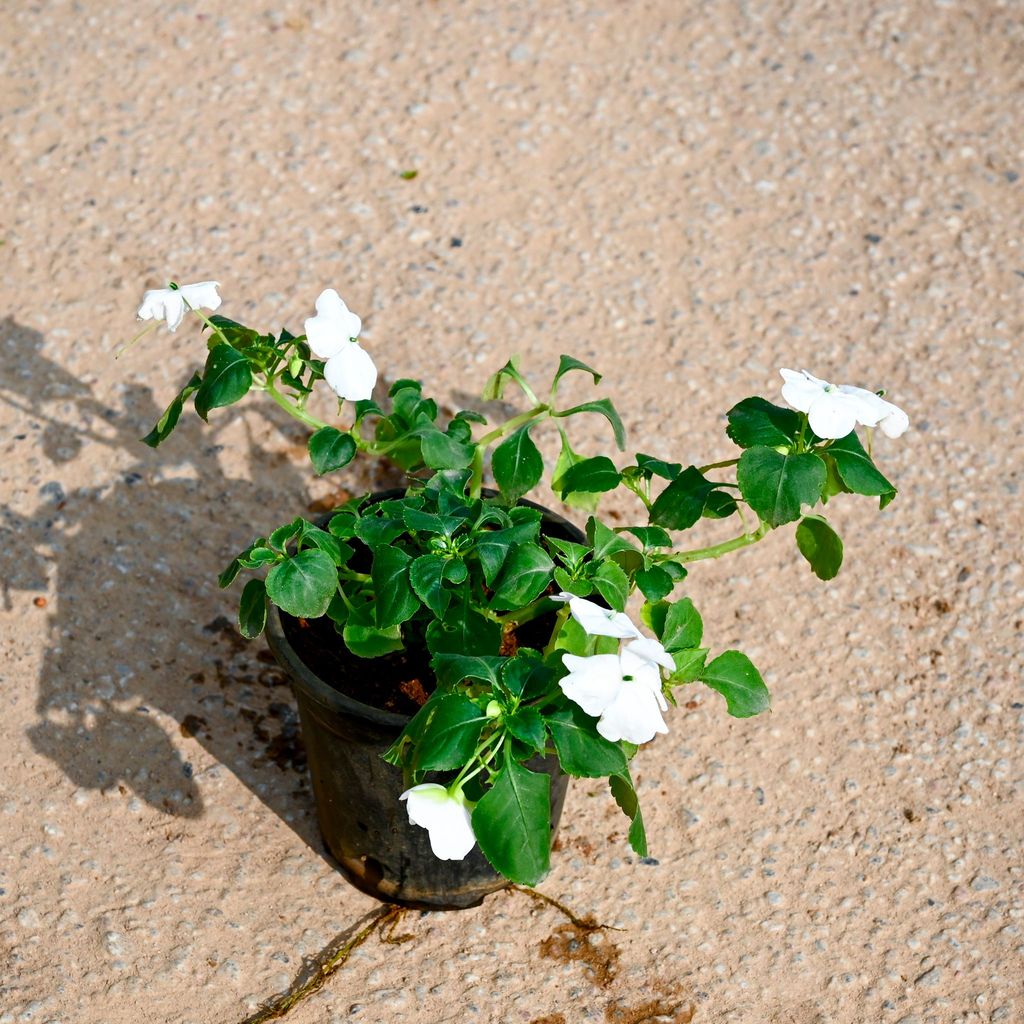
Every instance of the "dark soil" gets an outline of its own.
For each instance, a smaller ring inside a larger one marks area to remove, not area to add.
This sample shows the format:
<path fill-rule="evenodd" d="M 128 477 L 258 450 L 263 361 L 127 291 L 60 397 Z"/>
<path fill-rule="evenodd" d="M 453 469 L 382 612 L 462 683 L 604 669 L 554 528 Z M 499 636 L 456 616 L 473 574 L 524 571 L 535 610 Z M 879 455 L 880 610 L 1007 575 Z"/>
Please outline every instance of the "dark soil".
<path fill-rule="evenodd" d="M 430 656 L 425 647 L 416 647 L 371 659 L 360 658 L 350 653 L 328 616 L 314 620 L 296 619 L 282 613 L 281 618 L 285 635 L 299 657 L 320 679 L 350 698 L 379 709 L 410 716 L 416 713 L 436 687 L 436 680 L 429 664 Z M 543 650 L 549 638 L 556 617 L 549 613 L 521 626 L 513 633 L 514 643 L 503 648 L 504 654 L 521 645 Z"/>

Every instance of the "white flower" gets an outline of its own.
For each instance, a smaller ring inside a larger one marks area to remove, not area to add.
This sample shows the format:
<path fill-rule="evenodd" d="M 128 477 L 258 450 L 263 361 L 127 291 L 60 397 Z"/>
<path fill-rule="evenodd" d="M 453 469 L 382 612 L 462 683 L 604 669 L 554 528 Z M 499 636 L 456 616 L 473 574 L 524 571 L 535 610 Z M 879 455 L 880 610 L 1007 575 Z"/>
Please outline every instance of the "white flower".
<path fill-rule="evenodd" d="M 640 658 L 654 665 L 666 668 L 670 671 L 675 671 L 676 666 L 673 658 L 659 641 L 642 636 L 627 645 L 625 649 Z"/>
<path fill-rule="evenodd" d="M 558 601 L 568 602 L 571 614 L 588 635 L 606 636 L 618 638 L 641 638 L 641 633 L 624 612 L 618 612 L 600 606 L 593 602 L 563 591 L 551 599 Z"/>
<path fill-rule="evenodd" d="M 818 378 L 806 371 L 796 371 L 784 368 L 779 371 L 785 381 L 781 395 L 792 407 L 807 414 L 810 427 L 821 438 L 839 439 L 848 435 L 858 423 L 868 427 L 878 427 L 888 438 L 900 437 L 909 428 L 909 419 L 904 411 L 871 391 L 850 385 L 834 385 Z"/>
<path fill-rule="evenodd" d="M 220 283 L 213 281 L 206 281 L 172 288 L 146 290 L 137 314 L 140 320 L 161 319 L 166 321 L 168 329 L 173 332 L 182 322 L 187 306 L 193 309 L 205 308 L 214 311 L 221 305 L 221 298 L 217 292 Z"/>
<path fill-rule="evenodd" d="M 649 651 L 636 651 L 632 642 L 618 654 L 598 655 L 583 657 L 566 654 L 562 656 L 563 663 L 570 673 L 560 681 L 561 690 L 590 716 L 599 717 L 597 732 L 610 741 L 624 740 L 638 745 L 653 739 L 655 733 L 668 733 L 662 714 L 669 707 L 662 693 L 661 674 L 657 664 L 648 656 Z"/>
<path fill-rule="evenodd" d="M 317 315 L 305 320 L 306 339 L 314 355 L 325 361 L 324 376 L 329 386 L 343 399 L 353 401 L 369 399 L 377 379 L 377 370 L 371 358 L 356 341 L 361 329 L 361 319 L 352 313 L 334 289 L 325 289 L 318 297 L 315 304 Z"/>
<path fill-rule="evenodd" d="M 411 823 L 427 829 L 432 850 L 435 856 L 443 860 L 463 860 L 476 843 L 471 824 L 471 804 L 467 801 L 461 788 L 451 793 L 443 786 L 436 783 L 422 783 L 401 794 L 400 799 L 407 801 L 407 812 Z"/>

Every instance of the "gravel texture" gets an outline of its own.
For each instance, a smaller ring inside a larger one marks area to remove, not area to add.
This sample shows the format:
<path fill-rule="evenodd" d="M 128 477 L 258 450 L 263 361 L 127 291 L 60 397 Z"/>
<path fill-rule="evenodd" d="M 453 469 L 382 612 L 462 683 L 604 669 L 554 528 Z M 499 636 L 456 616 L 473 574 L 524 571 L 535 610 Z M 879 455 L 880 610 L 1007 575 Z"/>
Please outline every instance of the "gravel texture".
<path fill-rule="evenodd" d="M 335 873 L 319 843 L 290 693 L 263 650 L 233 635 L 234 592 L 218 592 L 214 574 L 238 546 L 330 492 L 304 469 L 301 432 L 256 401 L 203 427 L 193 416 L 158 454 L 137 442 L 203 353 L 196 330 L 154 334 L 115 363 L 143 289 L 168 280 L 220 279 L 228 316 L 298 329 L 320 288 L 335 286 L 365 321 L 365 341 L 388 379 L 424 375 L 445 405 L 465 406 L 511 349 L 543 380 L 563 350 L 603 368 L 636 449 L 686 462 L 727 456 L 721 412 L 746 394 L 775 391 L 781 364 L 887 391 L 911 415 L 913 431 L 876 452 L 902 494 L 881 516 L 867 498 L 835 505 L 848 563 L 830 585 L 813 579 L 784 529 L 756 547 L 692 572 L 689 587 L 717 649 L 741 644 L 762 668 L 775 696 L 771 715 L 731 721 L 713 692 L 698 693 L 638 760 L 652 859 L 631 856 L 620 817 L 597 785 L 573 784 L 548 893 L 622 931 L 576 936 L 557 912 L 506 892 L 465 913 L 406 915 L 402 945 L 372 940 L 289 1020 L 555 1024 L 693 1020 L 701 1024 L 973 1024 L 1024 1021 L 1024 686 L 1022 682 L 1021 339 L 1024 14 L 1018 2 L 505 3 L 56 3 L 0 10 L 0 482 L 0 1024 L 235 1023 L 293 980 L 309 957 L 376 908 Z M 577 446 L 594 453 L 608 441 L 597 417 L 576 424 Z M 386 482 L 364 467 L 343 482 L 352 491 Z"/>

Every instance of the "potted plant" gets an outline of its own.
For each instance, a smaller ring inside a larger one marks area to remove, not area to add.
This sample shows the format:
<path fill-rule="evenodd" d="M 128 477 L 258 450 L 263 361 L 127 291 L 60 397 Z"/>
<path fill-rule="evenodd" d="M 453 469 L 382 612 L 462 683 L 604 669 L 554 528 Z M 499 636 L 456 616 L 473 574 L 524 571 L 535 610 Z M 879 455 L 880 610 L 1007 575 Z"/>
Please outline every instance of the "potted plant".
<path fill-rule="evenodd" d="M 704 685 L 720 693 L 731 716 L 750 717 L 769 708 L 769 692 L 750 658 L 735 649 L 714 654 L 704 643 L 703 622 L 691 599 L 677 594 L 691 562 L 727 555 L 795 522 L 796 547 L 818 577 L 831 580 L 842 565 L 843 544 L 818 509 L 843 492 L 873 496 L 884 509 L 897 492 L 871 459 L 872 430 L 897 438 L 909 426 L 906 414 L 874 392 L 821 380 L 804 371 L 782 370 L 785 407 L 751 396 L 728 410 L 726 431 L 739 454 L 698 467 L 639 454 L 625 460 L 577 453 L 567 432 L 576 416 L 603 416 L 619 451 L 626 447 L 621 419 L 607 397 L 568 406 L 559 396 L 564 377 L 581 373 L 600 383 L 598 371 L 563 354 L 547 386 L 538 394 L 512 358 L 486 382 L 483 399 L 499 399 L 509 387 L 522 394 L 525 409 L 496 425 L 470 409 L 446 417 L 417 380 L 397 379 L 376 402 L 377 368 L 358 340 L 362 323 L 333 290 L 322 292 L 302 334 L 267 334 L 212 312 L 221 305 L 215 282 L 147 291 L 138 315 L 174 330 L 191 311 L 208 331 L 205 366 L 193 374 L 144 441 L 155 448 L 170 436 L 189 398 L 201 418 L 258 390 L 309 428 L 308 452 L 316 474 L 336 473 L 358 456 L 387 459 L 406 474 L 405 488 L 352 499 L 314 522 L 301 516 L 254 539 L 220 574 L 221 587 L 252 572 L 240 595 L 239 629 L 249 639 L 264 634 L 294 683 L 324 839 L 353 882 L 384 899 L 431 906 L 468 906 L 508 880 L 533 886 L 546 874 L 567 777 L 607 778 L 611 797 L 628 817 L 628 843 L 643 857 L 648 844 L 630 766 L 640 747 L 668 729 L 664 717 L 680 686 Z M 600 497 L 621 488 L 636 500 L 636 523 L 612 527 L 595 515 Z M 689 549 L 678 538 L 703 518 L 737 523 L 727 540 Z M 583 530 L 526 498 L 547 481 L 566 507 L 586 520 Z M 338 421 L 326 424 L 307 411 L 307 400 L 322 380 L 338 398 Z M 560 455 L 548 468 L 532 434 L 551 427 L 560 435 Z"/>

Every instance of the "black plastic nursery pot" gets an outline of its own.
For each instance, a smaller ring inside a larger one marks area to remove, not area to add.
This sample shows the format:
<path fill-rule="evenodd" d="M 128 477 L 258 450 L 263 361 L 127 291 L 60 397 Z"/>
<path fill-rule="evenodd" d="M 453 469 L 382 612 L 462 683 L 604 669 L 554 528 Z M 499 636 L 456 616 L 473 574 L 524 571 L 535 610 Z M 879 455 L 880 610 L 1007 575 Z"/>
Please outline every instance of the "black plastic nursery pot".
<path fill-rule="evenodd" d="M 359 889 L 383 901 L 431 909 L 460 909 L 475 906 L 488 894 L 507 885 L 476 847 L 461 861 L 440 860 L 432 853 L 427 830 L 409 822 L 405 804 L 398 798 L 406 788 L 401 769 L 384 761 L 381 756 L 399 735 L 411 716 L 361 703 L 315 673 L 300 657 L 293 642 L 300 623 L 270 606 L 266 634 L 271 651 L 289 677 L 298 703 L 300 723 L 323 840 L 346 876 Z M 554 756 L 537 760 L 530 766 L 551 776 L 551 834 L 554 841 L 569 779 L 562 773 Z M 585 539 L 575 526 L 538 505 L 544 513 L 544 531 L 580 543 Z M 346 664 L 370 681 L 380 669 L 377 659 L 350 658 Z M 387 492 L 373 497 L 380 500 L 403 492 Z M 351 678 L 344 688 L 352 693 Z"/>

